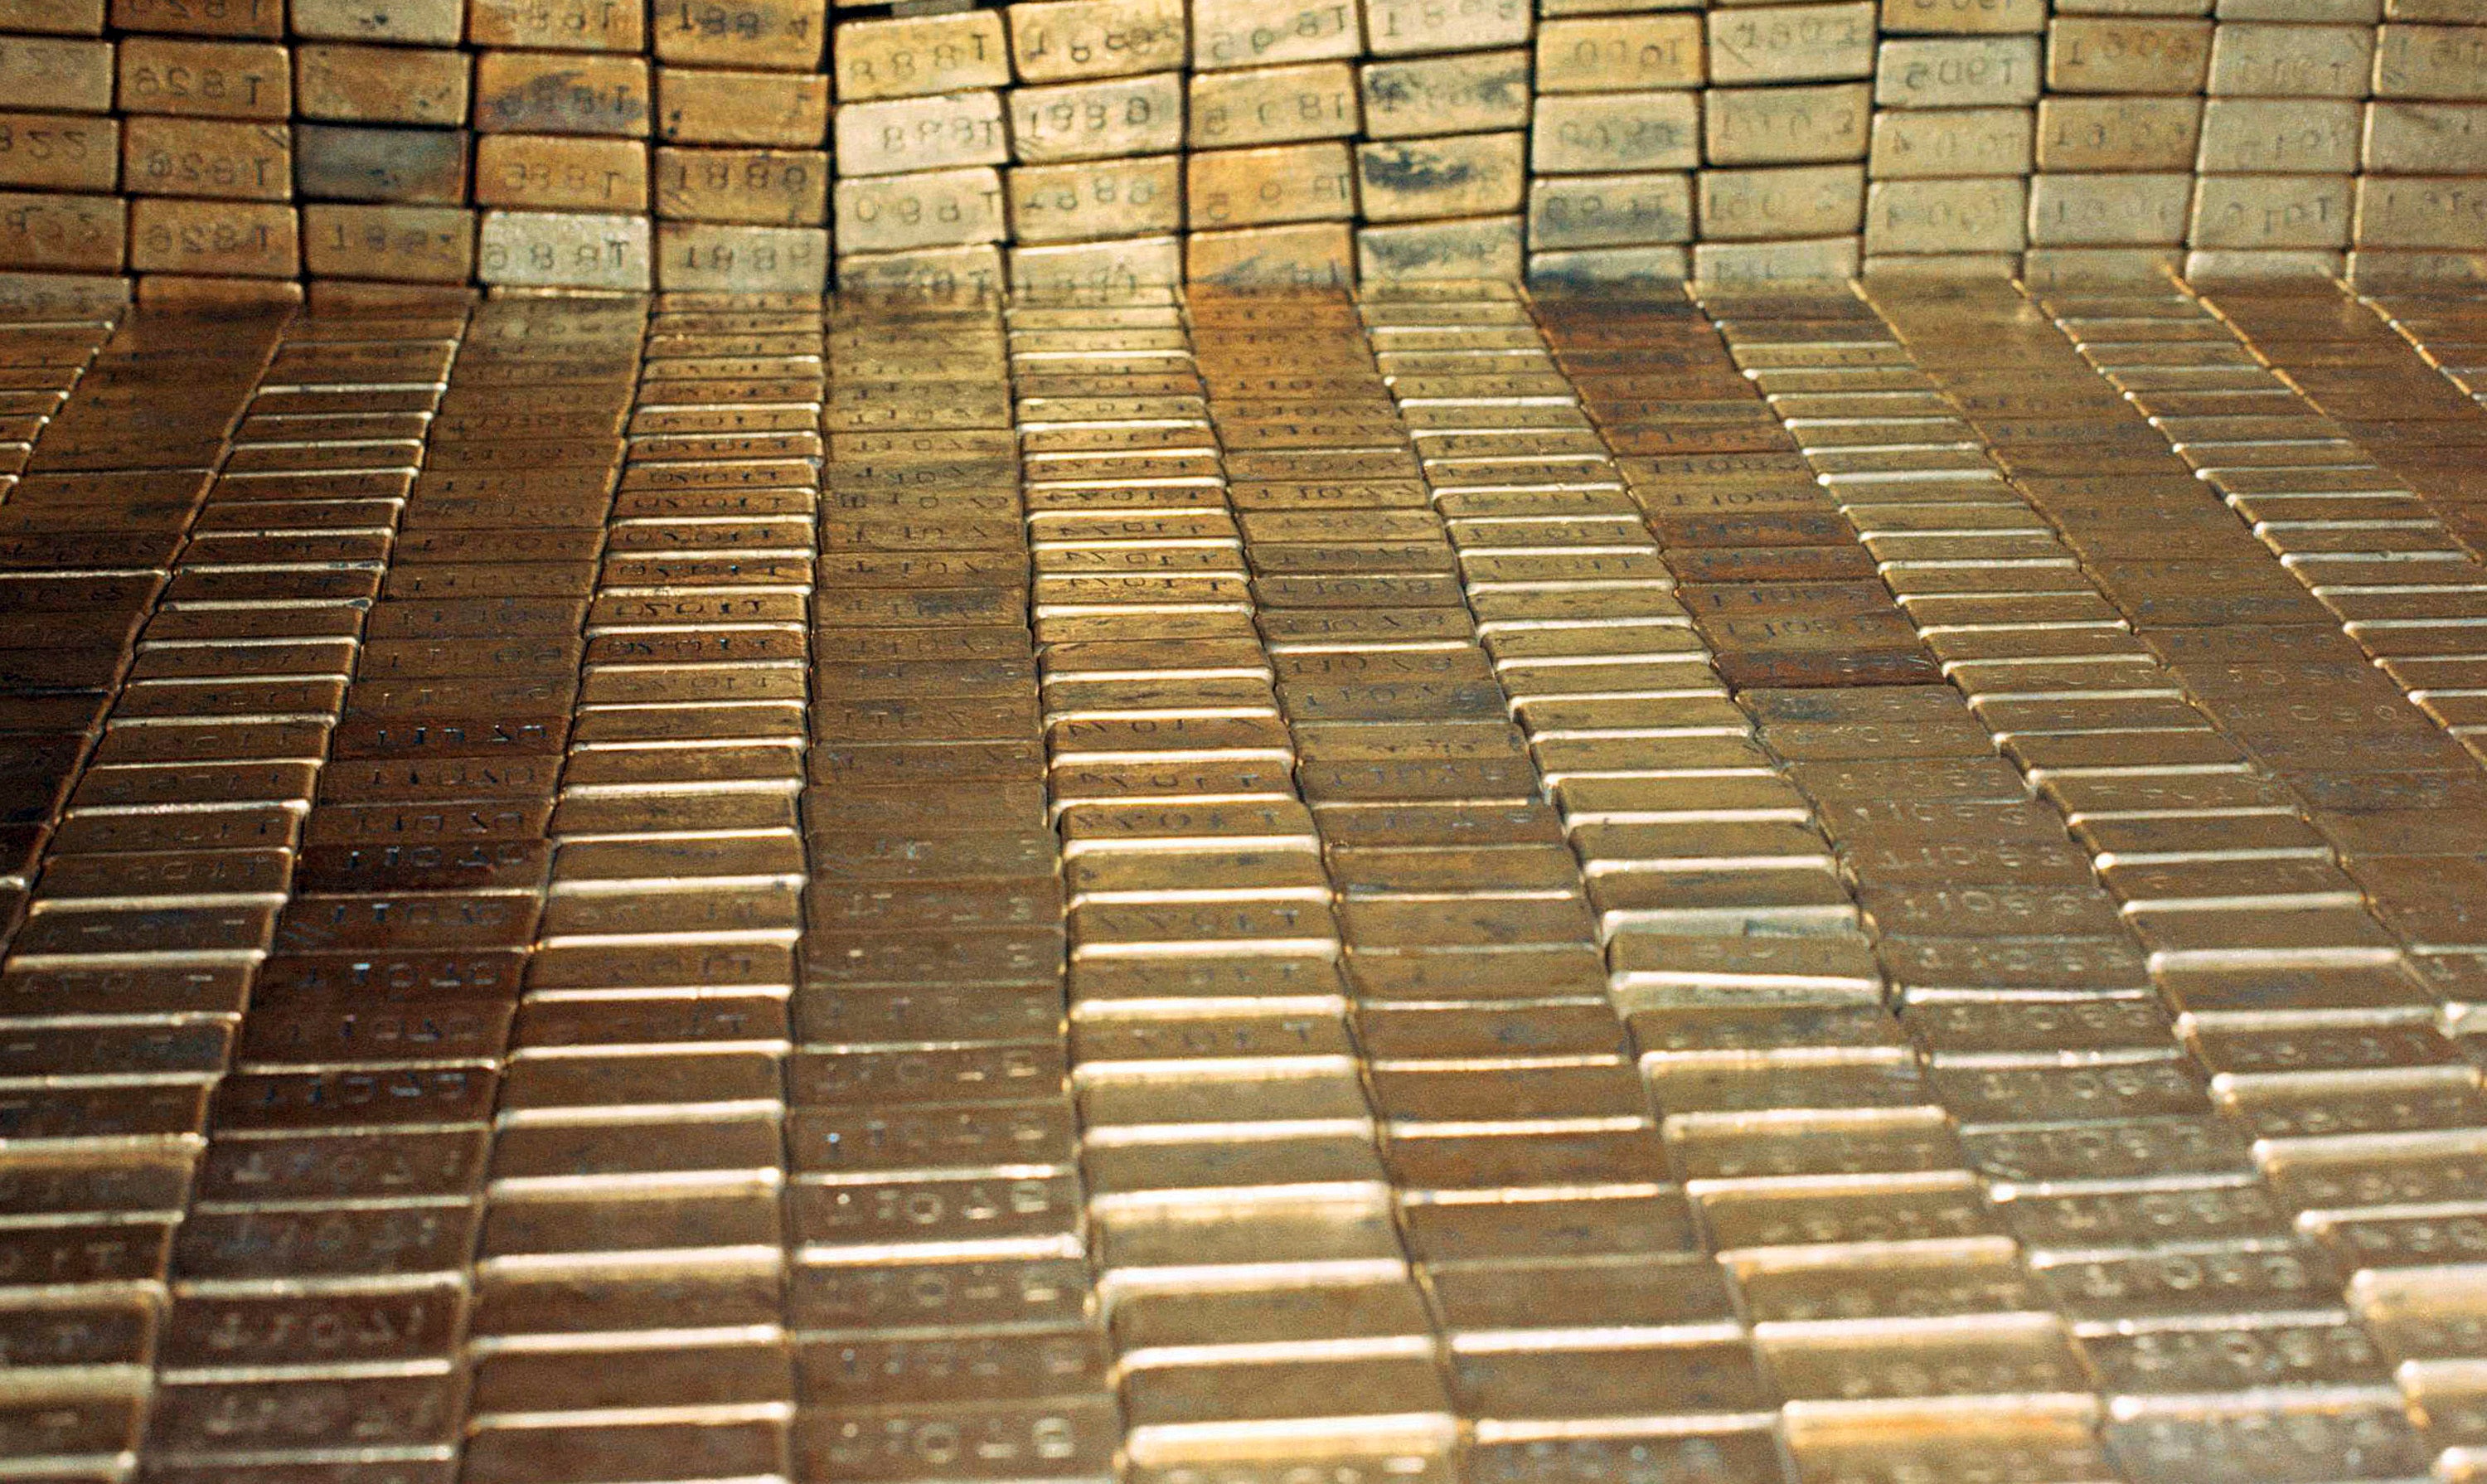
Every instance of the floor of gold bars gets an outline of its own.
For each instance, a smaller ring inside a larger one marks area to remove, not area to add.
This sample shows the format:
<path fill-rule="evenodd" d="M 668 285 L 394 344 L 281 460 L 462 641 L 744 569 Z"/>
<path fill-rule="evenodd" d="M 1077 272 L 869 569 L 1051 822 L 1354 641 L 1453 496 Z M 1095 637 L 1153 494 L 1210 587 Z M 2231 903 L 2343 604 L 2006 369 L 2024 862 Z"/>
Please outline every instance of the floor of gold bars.
<path fill-rule="evenodd" d="M 1122 1479 L 1160 1484 L 2289 1484 L 2487 1478 L 2487 299 L 2166 284 L 2042 297 L 2004 285 L 1532 300 L 1508 288 L 1089 303 L 490 299 L 467 311 L 29 321 L 0 327 L 0 1479 L 56 1484 L 457 1484 Z"/>

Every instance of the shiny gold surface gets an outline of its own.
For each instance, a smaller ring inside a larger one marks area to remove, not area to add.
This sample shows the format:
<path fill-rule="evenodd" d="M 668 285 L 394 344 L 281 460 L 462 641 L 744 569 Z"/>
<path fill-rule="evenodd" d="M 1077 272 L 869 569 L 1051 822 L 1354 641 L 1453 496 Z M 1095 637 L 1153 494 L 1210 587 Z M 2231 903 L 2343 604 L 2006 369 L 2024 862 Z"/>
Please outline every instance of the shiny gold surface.
<path fill-rule="evenodd" d="M 807 296 L 790 292 L 173 313 L 60 299 L 0 333 L 0 1474 L 50 1481 L 2412 1481 L 2477 1473 L 2487 843 L 2479 303 L 2321 290 L 1912 288 L 1528 296 L 1501 282 L 1333 294 Z M 604 216 L 504 210 L 505 263 L 597 243 Z M 717 222 L 658 251 L 795 251 L 803 226 Z M 757 151 L 722 199 L 782 203 L 789 158 Z M 884 71 L 952 22 L 850 56 Z M 1143 8 L 1084 5 L 1060 25 L 1120 25 Z"/>
<path fill-rule="evenodd" d="M 477 289 L 777 294 L 851 289 L 1110 294 L 1177 284 L 1271 289 L 1501 279 L 1551 288 L 2015 281 L 2053 290 L 2351 281 L 2371 292 L 2487 282 L 2487 10 L 2474 0 L 0 0 L 0 308 L 34 309 L 62 292 L 201 308 L 326 303 L 464 306 Z"/>

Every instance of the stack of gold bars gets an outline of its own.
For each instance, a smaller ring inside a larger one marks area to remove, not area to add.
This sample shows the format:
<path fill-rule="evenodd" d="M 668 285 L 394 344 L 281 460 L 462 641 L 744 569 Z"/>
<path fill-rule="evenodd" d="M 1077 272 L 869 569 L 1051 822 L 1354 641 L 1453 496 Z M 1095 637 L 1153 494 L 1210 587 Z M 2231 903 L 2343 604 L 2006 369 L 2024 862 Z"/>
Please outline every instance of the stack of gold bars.
<path fill-rule="evenodd" d="M 293 303 L 316 282 L 332 304 L 424 305 L 449 288 L 807 293 L 838 288 L 1093 294 L 1190 283 L 1225 288 L 1524 279 L 1537 285 L 1837 282 L 1862 271 L 2075 288 L 2098 283 L 2337 277 L 2376 287 L 2487 282 L 2487 0 L 912 0 L 856 8 L 825 0 L 0 0 L 0 306 L 79 308 L 127 275 L 160 303 Z"/>
<path fill-rule="evenodd" d="M 823 0 L 0 0 L 0 1484 L 2487 1484 L 2487 0 L 1031 0 L 829 10 Z"/>
<path fill-rule="evenodd" d="M 182 311 L 51 304 L 0 323 L 0 1480 L 104 1484 L 2480 1484 L 2487 1447 L 2487 297 L 2415 288 L 1949 285 L 1882 277 L 1845 285 L 1533 293 L 1508 281 L 1257 293 L 528 295 Z"/>

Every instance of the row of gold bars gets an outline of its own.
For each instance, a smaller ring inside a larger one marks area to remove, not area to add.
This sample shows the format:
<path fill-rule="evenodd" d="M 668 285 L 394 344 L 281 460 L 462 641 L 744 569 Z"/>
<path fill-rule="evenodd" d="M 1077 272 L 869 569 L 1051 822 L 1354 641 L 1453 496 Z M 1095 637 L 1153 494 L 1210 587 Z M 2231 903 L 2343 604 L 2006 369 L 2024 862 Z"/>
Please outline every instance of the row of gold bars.
<path fill-rule="evenodd" d="M 864 8 L 814 0 L 8 0 L 0 6 L 0 305 L 134 287 L 154 304 L 462 301 L 468 287 L 615 292 L 1001 291 L 1054 295 L 1188 283 L 1224 290 L 1495 278 L 1550 286 L 1841 282 L 1854 275 L 2075 284 L 2347 278 L 2370 290 L 2487 283 L 2487 0 L 902 0 Z"/>

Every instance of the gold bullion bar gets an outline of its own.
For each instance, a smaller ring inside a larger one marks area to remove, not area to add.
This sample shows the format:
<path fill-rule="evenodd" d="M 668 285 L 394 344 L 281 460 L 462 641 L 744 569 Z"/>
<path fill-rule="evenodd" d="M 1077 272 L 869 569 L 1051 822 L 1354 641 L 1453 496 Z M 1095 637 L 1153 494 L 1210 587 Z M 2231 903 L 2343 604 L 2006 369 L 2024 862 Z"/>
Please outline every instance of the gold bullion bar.
<path fill-rule="evenodd" d="M 121 124 L 118 120 L 59 113 L 0 112 L 0 188 L 18 187 L 67 191 L 111 192 L 119 185 Z"/>
<path fill-rule="evenodd" d="M 1187 61 L 1187 15 L 1183 0 L 1026 0 L 1007 7 L 1012 64 L 1020 82 L 1051 83 L 1181 70 Z"/>
<path fill-rule="evenodd" d="M 731 225 L 665 220 L 657 225 L 657 287 L 664 291 L 819 294 L 829 272 L 829 234 L 824 228 Z"/>
<path fill-rule="evenodd" d="M 1701 234 L 1705 239 L 1821 237 L 1856 231 L 1861 218 L 1865 170 L 1860 165 L 1841 164 L 1742 170 L 1703 170 L 1698 177 L 1698 210 Z"/>
<path fill-rule="evenodd" d="M 946 95 L 838 105 L 831 125 L 837 168 L 840 177 L 858 177 L 1004 163 L 1009 156 L 1000 96 L 990 89 Z"/>
<path fill-rule="evenodd" d="M 1852 160 L 1865 157 L 1868 142 L 1868 119 L 1873 116 L 1871 88 L 1862 82 L 1759 89 L 1714 89 L 1704 95 L 1702 126 L 1708 163 L 1727 165 Z"/>
<path fill-rule="evenodd" d="M 1345 223 L 1312 223 L 1303 225 L 1216 232 L 1192 231 L 1186 238 L 1186 279 L 1189 284 L 1248 290 L 1343 288 L 1353 281 L 1352 237 Z"/>
<path fill-rule="evenodd" d="M 838 101 L 895 98 L 1008 85 L 1011 80 L 1010 55 L 1000 12 L 983 9 L 951 14 L 850 21 L 838 26 L 833 44 L 832 70 Z"/>
<path fill-rule="evenodd" d="M 2182 241 L 2194 187 L 2190 174 L 2122 173 L 2041 174 L 2030 178 L 2029 239 L 2033 246 L 2081 246 L 2168 243 Z"/>
<path fill-rule="evenodd" d="M 2205 89 L 2213 96 L 2261 96 L 2298 98 L 2363 98 L 2368 93 L 2375 41 L 2374 29 L 2363 25 L 2276 24 L 2223 19 L 2215 30 Z"/>
<path fill-rule="evenodd" d="M 1186 157 L 1188 224 L 1195 230 L 1353 217 L 1355 207 L 1353 172 L 1346 144 L 1333 141 L 1256 149 L 1191 153 Z"/>
<path fill-rule="evenodd" d="M 2196 154 L 2203 101 L 2197 98 L 2079 98 L 2051 96 L 2042 99 L 2037 108 L 2036 161 L 2038 171 L 2167 171 L 2190 169 Z"/>
<path fill-rule="evenodd" d="M 2289 98 L 2213 98 L 2204 104 L 2197 170 L 2202 173 L 2326 175 L 2355 173 L 2359 167 L 2360 104 Z"/>
<path fill-rule="evenodd" d="M 221 7 L 183 4 L 182 0 L 111 0 L 110 16 L 114 28 L 126 31 L 171 33 L 186 36 L 236 39 L 282 39 L 287 28 L 283 5 L 275 0 L 238 0 Z"/>
<path fill-rule="evenodd" d="M 1170 72 L 1138 77 L 1015 89 L 1010 97 L 1011 139 L 1015 158 L 1031 163 L 1174 153 L 1182 147 L 1185 115 L 1181 75 Z"/>
<path fill-rule="evenodd" d="M 126 279 L 89 274 L 0 271 L 0 310 L 21 318 L 99 318 L 119 312 L 129 300 L 130 285 Z M 0 236 L 5 236 L 5 226 L 0 226 Z"/>
<path fill-rule="evenodd" d="M 1688 174 L 1660 174 L 1543 178 L 1533 182 L 1529 200 L 1529 242 L 1532 248 L 1566 249 L 1691 241 L 1692 235 L 1692 185 Z"/>
<path fill-rule="evenodd" d="M 2175 95 L 2199 93 L 2206 80 L 2212 21 L 2185 18 L 2059 15 L 2051 20 L 2046 52 L 2046 87 L 2049 92 Z"/>
<path fill-rule="evenodd" d="M 1096 295 L 1109 298 L 1132 294 L 1142 289 L 1180 285 L 1184 279 L 1182 241 L 1176 236 L 1011 248 L 1008 268 L 1014 292 L 1044 296 Z"/>
<path fill-rule="evenodd" d="M 658 70 L 656 136 L 663 142 L 810 148 L 822 145 L 827 134 L 829 116 L 828 79 L 821 74 L 664 68 Z"/>
<path fill-rule="evenodd" d="M 2026 182 L 2019 177 L 2004 178 L 1875 182 L 1868 191 L 1864 249 L 1869 253 L 1941 253 L 2019 252 L 2026 241 Z M 2346 191 L 2344 181 L 2340 205 L 2345 212 Z"/>
<path fill-rule="evenodd" d="M 479 206 L 551 210 L 616 211 L 646 209 L 649 195 L 648 146 L 636 140 L 505 134 L 476 137 L 474 197 Z"/>
<path fill-rule="evenodd" d="M 1311 139 L 1351 137 L 1358 131 L 1360 112 L 1355 70 L 1346 61 L 1194 73 L 1189 80 L 1188 141 L 1193 148 L 1227 148 Z"/>
<path fill-rule="evenodd" d="M 156 194 L 251 200 L 290 200 L 294 182 L 292 131 L 285 124 L 133 116 L 125 125 L 123 171 L 126 189 L 135 194 Z"/>
<path fill-rule="evenodd" d="M 1874 76 L 1876 24 L 1872 0 L 1851 0 L 1836 4 L 1726 9 L 1707 13 L 1710 81 L 1714 84 L 1800 82 Z"/>
<path fill-rule="evenodd" d="M 2350 239 L 2352 181 L 2348 175 L 2202 175 L 2196 176 L 2194 200 L 2188 240 L 2196 249 L 2235 249 L 2344 248 Z M 2474 232 L 2468 242 L 2453 245 L 2469 245 L 2480 239 Z"/>
<path fill-rule="evenodd" d="M 998 294 L 1005 283 L 999 247 L 988 244 L 893 253 L 839 255 L 836 264 L 838 289 L 875 293 L 897 293 L 944 299 L 963 295 L 977 296 Z"/>
<path fill-rule="evenodd" d="M 0 39 L 0 96 L 14 108 L 103 114 L 112 111 L 116 71 L 114 44 L 99 41 L 11 36 Z"/>
<path fill-rule="evenodd" d="M 1858 266 L 1858 242 L 1852 237 L 1807 240 L 1747 243 L 1696 241 L 1693 247 L 1694 280 L 1713 287 L 1766 287 L 1789 281 L 1835 282 L 1855 276 Z"/>
<path fill-rule="evenodd" d="M 2377 101 L 2365 106 L 2363 168 L 2376 173 L 2404 174 L 2432 173 L 2487 174 L 2487 106 L 2457 103 L 2399 102 Z"/>
<path fill-rule="evenodd" d="M 654 50 L 661 64 L 778 70 L 809 73 L 818 70 L 827 39 L 826 0 L 736 0 L 728 7 L 701 0 L 657 0 L 653 8 Z"/>
<path fill-rule="evenodd" d="M 1359 69 L 1362 125 L 1369 137 L 1393 137 L 1487 131 L 1526 126 L 1530 115 L 1530 55 L 1524 49 L 1370 63 Z"/>
<path fill-rule="evenodd" d="M 646 48 L 646 6 L 636 0 L 468 0 L 464 41 L 473 47 L 637 53 Z M 460 39 L 453 33 L 446 41 L 453 44 Z M 295 0 L 297 16 L 302 4 Z"/>
<path fill-rule="evenodd" d="M 444 205 L 462 204 L 467 195 L 469 136 L 465 130 L 355 126 L 300 123 L 293 126 L 294 183 L 303 197 Z"/>
<path fill-rule="evenodd" d="M 283 45 L 250 42 L 193 42 L 153 37 L 130 37 L 119 43 L 118 97 L 122 112 L 283 121 L 292 111 L 291 56 Z"/>
<path fill-rule="evenodd" d="M 484 52 L 476 60 L 474 84 L 473 126 L 481 132 L 505 132 L 632 136 L 648 134 L 651 110 L 649 63 L 644 57 L 585 53 Z"/>
<path fill-rule="evenodd" d="M 2006 106 L 2027 105 L 2036 99 L 2040 87 L 2039 42 L 2034 36 L 2007 36 L 1933 39 L 1899 39 L 1884 42 L 1874 87 L 1875 103 L 1891 108 Z"/>
<path fill-rule="evenodd" d="M 139 197 L 131 203 L 129 225 L 129 263 L 134 270 L 232 277 L 290 278 L 300 272 L 301 259 L 297 215 L 291 205 Z"/>
<path fill-rule="evenodd" d="M 11 29 L 15 32 L 87 36 L 99 36 L 104 28 L 104 0 L 23 0 L 11 13 Z"/>
<path fill-rule="evenodd" d="M 1630 246 L 1611 248 L 1530 252 L 1527 266 L 1528 283 L 1557 288 L 1607 285 L 1634 285 L 1655 290 L 1681 282 L 1690 276 L 1690 254 L 1682 246 Z"/>
<path fill-rule="evenodd" d="M 1998 0 L 1991 6 L 1955 6 L 1944 0 L 1882 0 L 1881 28 L 1885 33 L 1982 34 L 2033 34 L 2043 31 L 2048 14 L 2045 0 Z"/>
<path fill-rule="evenodd" d="M 468 118 L 470 92 L 469 57 L 460 51 L 316 43 L 295 47 L 293 60 L 298 112 L 304 118 L 345 123 L 462 126 Z"/>
<path fill-rule="evenodd" d="M 2031 110 L 1997 108 L 1919 112 L 1887 109 L 1874 113 L 1869 176 L 1876 181 L 1919 178 L 1998 176 L 2026 177 L 2033 168 L 2033 115 Z"/>
<path fill-rule="evenodd" d="M 650 219 L 638 215 L 488 210 L 481 215 L 478 251 L 478 275 L 485 284 L 523 287 L 557 287 L 645 291 L 653 285 Z"/>
<path fill-rule="evenodd" d="M 2476 24 L 2440 25 L 2395 23 L 2396 15 L 2379 29 L 2372 88 L 2376 98 L 2487 100 L 2487 28 Z M 2474 12 L 2462 15 L 2465 20 L 2476 20 Z"/>
<path fill-rule="evenodd" d="M 475 269 L 476 220 L 474 212 L 464 208 L 405 205 L 354 205 L 313 203 L 302 208 L 303 264 L 315 275 L 347 278 L 368 278 L 401 282 L 466 283 Z"/>
<path fill-rule="evenodd" d="M 1526 175 L 1524 132 L 1512 132 L 1364 143 L 1356 149 L 1358 199 L 1361 216 L 1369 222 L 1514 213 L 1521 208 Z"/>
<path fill-rule="evenodd" d="M 826 152 L 750 149 L 692 149 L 659 146 L 656 152 L 656 203 L 660 215 L 685 220 L 788 226 L 819 225 L 826 220 L 828 163 Z"/>
<path fill-rule="evenodd" d="M 1517 281 L 1523 272 L 1523 232 L 1522 216 L 1513 214 L 1458 220 L 1364 227 L 1357 232 L 1358 273 L 1365 281 L 1381 283 L 1426 281 Z"/>
<path fill-rule="evenodd" d="M 914 248 L 1001 241 L 1006 237 L 1003 188 L 999 172 L 988 167 L 838 180 L 834 192 L 836 238 L 841 250 L 866 252 L 901 251 Z"/>
<path fill-rule="evenodd" d="M 1357 0 L 1326 0 L 1272 6 L 1265 0 L 1194 0 L 1191 9 L 1192 67 L 1203 70 L 1355 57 L 1361 48 L 1362 35 Z"/>
<path fill-rule="evenodd" d="M 1581 174 L 1689 169 L 1701 162 L 1703 108 L 1701 98 L 1689 92 L 1546 95 L 1537 98 L 1531 139 L 1531 169 L 1538 174 Z M 1754 94 L 1770 98 L 1791 90 L 1774 90 Z M 1719 104 L 1710 103 L 1714 126 Z"/>
<path fill-rule="evenodd" d="M 1364 18 L 1368 52 L 1381 56 L 1476 50 L 1523 43 L 1530 38 L 1532 20 L 1530 0 L 1457 0 L 1451 4 L 1429 3 L 1425 0 L 1364 0 Z"/>
<path fill-rule="evenodd" d="M 286 23 L 294 38 L 314 40 L 358 41 L 427 46 L 455 46 L 461 40 L 466 8 L 462 0 L 292 0 Z"/>
<path fill-rule="evenodd" d="M 2481 231 L 2481 203 L 2487 199 L 2478 182 L 2467 177 L 2422 176 L 2397 177 L 2362 176 L 2358 179 L 2353 239 L 2361 247 L 2476 249 L 2487 245 L 2487 232 Z"/>
<path fill-rule="evenodd" d="M 1702 26 L 1698 16 L 1663 14 L 1607 18 L 1578 18 L 1550 21 L 1539 28 L 1535 45 L 1535 79 L 1540 92 L 1607 92 L 1700 87 L 1705 80 Z"/>
<path fill-rule="evenodd" d="M 1020 166 L 1009 173 L 1008 199 L 1011 235 L 1017 241 L 1041 243 L 1148 236 L 1173 232 L 1181 227 L 1181 183 L 1179 156 L 1171 155 L 1084 162 L 1058 166 Z"/>

